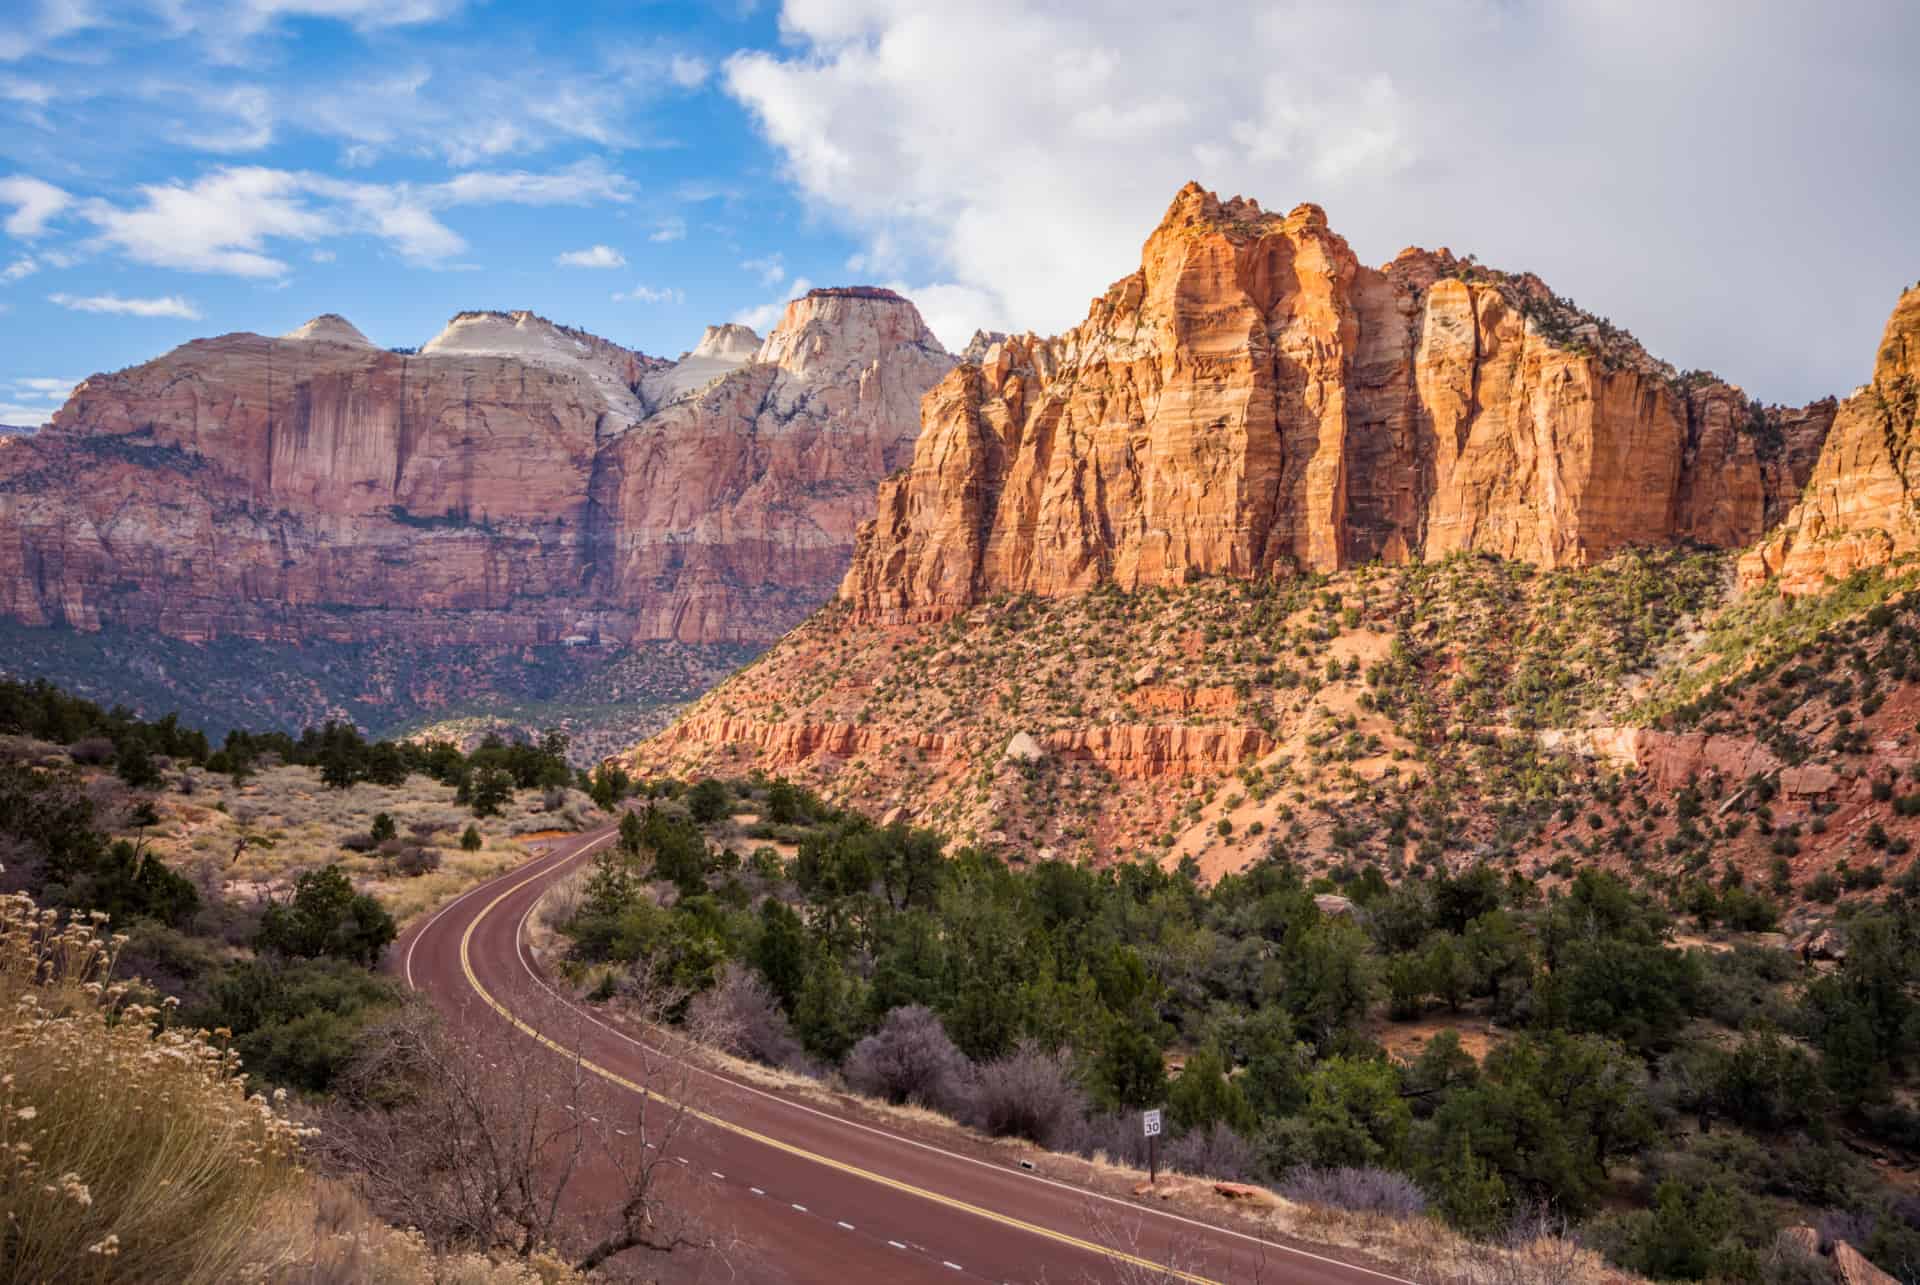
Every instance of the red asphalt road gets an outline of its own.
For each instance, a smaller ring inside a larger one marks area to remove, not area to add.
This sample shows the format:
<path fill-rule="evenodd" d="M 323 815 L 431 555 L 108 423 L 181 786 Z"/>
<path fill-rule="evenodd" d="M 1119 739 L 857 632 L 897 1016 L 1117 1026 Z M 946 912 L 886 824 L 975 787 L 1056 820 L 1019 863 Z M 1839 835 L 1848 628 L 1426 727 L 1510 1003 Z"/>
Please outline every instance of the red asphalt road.
<path fill-rule="evenodd" d="M 1300 1247 L 1262 1240 L 1003 1165 L 947 1151 L 702 1070 L 683 1080 L 690 1105 L 712 1118 L 683 1130 L 668 1146 L 700 1184 L 686 1192 L 711 1230 L 737 1235 L 750 1248 L 724 1266 L 681 1253 L 656 1260 L 659 1270 L 686 1279 L 786 1282 L 1017 1282 L 1027 1285 L 1146 1280 L 1198 1285 L 1287 1282 L 1291 1285 L 1409 1285 L 1400 1278 Z M 561 841 L 546 854 L 468 893 L 402 935 L 393 957 L 410 986 L 423 992 L 452 1019 L 498 1031 L 500 1039 L 535 1039 L 578 1053 L 633 1111 L 648 1071 L 638 1044 L 557 993 L 537 972 L 523 943 L 523 924 L 546 888 L 614 835 L 610 827 Z"/>

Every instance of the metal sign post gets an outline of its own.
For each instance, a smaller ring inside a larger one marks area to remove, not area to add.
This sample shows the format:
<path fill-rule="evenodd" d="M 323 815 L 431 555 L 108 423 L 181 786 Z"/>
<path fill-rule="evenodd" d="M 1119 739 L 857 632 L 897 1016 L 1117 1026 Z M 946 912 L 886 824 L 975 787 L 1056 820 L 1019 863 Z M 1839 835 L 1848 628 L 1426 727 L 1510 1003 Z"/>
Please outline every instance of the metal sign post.
<path fill-rule="evenodd" d="M 1157 1142 L 1162 1130 L 1162 1113 L 1160 1109 L 1153 1109 L 1143 1112 L 1143 1133 L 1149 1143 L 1150 1185 L 1157 1184 Z"/>

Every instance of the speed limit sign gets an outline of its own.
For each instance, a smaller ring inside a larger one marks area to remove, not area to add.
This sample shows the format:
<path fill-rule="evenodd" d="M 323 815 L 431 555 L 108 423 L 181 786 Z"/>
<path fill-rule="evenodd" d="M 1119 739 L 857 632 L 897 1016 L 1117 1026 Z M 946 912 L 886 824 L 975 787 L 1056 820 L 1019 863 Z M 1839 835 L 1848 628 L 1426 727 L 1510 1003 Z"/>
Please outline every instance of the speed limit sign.
<path fill-rule="evenodd" d="M 1143 1112 L 1143 1136 L 1149 1138 L 1158 1137 L 1162 1131 L 1162 1113 L 1160 1109 L 1153 1109 Z"/>

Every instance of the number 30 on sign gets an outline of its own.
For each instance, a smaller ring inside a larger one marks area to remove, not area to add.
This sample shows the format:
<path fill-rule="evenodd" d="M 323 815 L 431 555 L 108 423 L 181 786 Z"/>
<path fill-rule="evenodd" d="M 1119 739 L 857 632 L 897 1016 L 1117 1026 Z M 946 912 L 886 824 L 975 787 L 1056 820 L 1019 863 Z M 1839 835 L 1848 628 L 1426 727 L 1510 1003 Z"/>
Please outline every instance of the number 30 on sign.
<path fill-rule="evenodd" d="M 1158 1109 L 1154 1109 L 1143 1112 L 1143 1136 L 1149 1138 L 1158 1137 L 1162 1131 L 1162 1112 Z"/>

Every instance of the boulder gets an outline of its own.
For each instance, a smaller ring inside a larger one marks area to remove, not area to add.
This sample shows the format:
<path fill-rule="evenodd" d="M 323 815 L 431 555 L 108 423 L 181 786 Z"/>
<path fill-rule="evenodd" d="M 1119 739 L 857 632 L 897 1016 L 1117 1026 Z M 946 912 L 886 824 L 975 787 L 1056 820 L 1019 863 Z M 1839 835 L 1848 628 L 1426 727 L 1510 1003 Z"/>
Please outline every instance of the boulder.
<path fill-rule="evenodd" d="M 1022 731 L 1014 734 L 1009 741 L 1004 754 L 1005 759 L 1012 762 L 1033 763 L 1044 760 L 1047 752 L 1031 734 Z"/>

